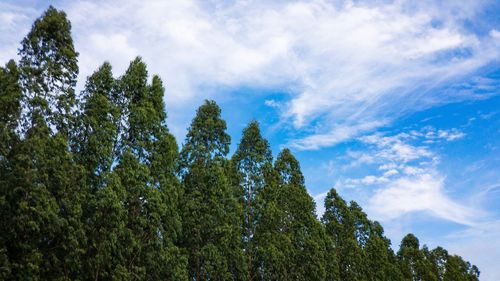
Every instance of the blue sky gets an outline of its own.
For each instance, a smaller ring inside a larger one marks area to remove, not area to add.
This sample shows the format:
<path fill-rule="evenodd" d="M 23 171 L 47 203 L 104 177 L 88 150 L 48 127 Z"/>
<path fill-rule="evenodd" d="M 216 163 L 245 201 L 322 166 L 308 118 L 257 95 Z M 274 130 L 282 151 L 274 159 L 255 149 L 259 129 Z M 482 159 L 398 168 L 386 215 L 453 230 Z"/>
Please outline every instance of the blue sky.
<path fill-rule="evenodd" d="M 430 247 L 441 245 L 478 265 L 482 272 L 481 280 L 492 281 L 500 277 L 500 174 L 500 2 L 493 1 L 178 1 L 87 1 L 6 1 L 0 2 L 0 63 L 16 57 L 19 43 L 34 21 L 49 4 L 65 10 L 72 22 L 76 48 L 80 53 L 80 89 L 85 78 L 105 60 L 112 63 L 116 77 L 123 73 L 131 59 L 140 54 L 151 71 L 164 79 L 170 128 L 180 144 L 194 112 L 204 99 L 214 99 L 221 105 L 233 142 L 233 151 L 246 124 L 253 119 L 258 120 L 276 155 L 281 147 L 290 147 L 301 162 L 308 189 L 317 202 L 319 214 L 325 192 L 334 186 L 346 199 L 358 201 L 371 218 L 381 221 L 396 248 L 403 235 L 411 231 Z"/>

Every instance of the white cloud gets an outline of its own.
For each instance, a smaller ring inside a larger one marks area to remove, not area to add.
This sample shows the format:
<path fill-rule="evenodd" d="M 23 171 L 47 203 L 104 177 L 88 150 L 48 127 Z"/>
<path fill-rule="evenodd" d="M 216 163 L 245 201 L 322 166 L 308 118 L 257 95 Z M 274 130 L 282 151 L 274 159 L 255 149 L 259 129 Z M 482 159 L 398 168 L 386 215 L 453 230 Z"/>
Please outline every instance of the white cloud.
<path fill-rule="evenodd" d="M 145 59 L 152 73 L 157 73 L 165 80 L 167 92 L 166 100 L 171 118 L 170 122 L 177 126 L 185 127 L 187 113 L 204 98 L 214 98 L 221 86 L 229 89 L 246 86 L 281 89 L 291 94 L 287 110 L 282 111 L 283 117 L 297 128 L 303 128 L 318 120 L 324 125 L 309 131 L 290 143 L 300 149 L 313 149 L 333 145 L 384 125 L 403 114 L 459 98 L 469 98 L 470 94 L 458 95 L 446 92 L 438 94 L 428 90 L 472 72 L 499 57 L 499 32 L 493 29 L 488 35 L 480 37 L 463 28 L 461 22 L 473 19 L 483 6 L 481 1 L 465 1 L 437 3 L 428 1 L 415 2 L 403 1 L 368 3 L 347 1 L 333 2 L 319 0 L 315 1 L 274 2 L 260 1 L 140 1 L 126 0 L 117 5 L 113 0 L 68 2 L 62 4 L 73 24 L 76 46 L 80 54 L 82 78 L 87 76 L 105 60 L 111 61 L 117 74 L 122 73 L 133 56 L 140 55 Z M 26 20 L 14 22 L 16 32 L 2 32 L 2 34 L 19 34 L 19 30 L 27 30 L 35 16 L 22 7 L 8 6 L 1 18 L 11 26 L 12 20 L 9 13 L 21 11 Z M 5 39 L 0 43 L 12 49 L 21 38 L 15 40 Z"/>
<path fill-rule="evenodd" d="M 271 100 L 265 100 L 264 102 L 266 106 L 273 108 L 280 108 L 280 103 L 275 100 L 269 99 Z"/>
<path fill-rule="evenodd" d="M 425 173 L 412 177 L 404 176 L 392 182 L 386 187 L 378 190 L 370 201 L 370 209 L 373 214 L 380 219 L 385 221 L 395 219 L 411 212 L 428 212 L 439 218 L 465 225 L 473 225 L 480 213 L 472 208 L 466 207 L 453 201 L 445 195 L 444 188 L 445 179 L 439 175 Z"/>
<path fill-rule="evenodd" d="M 28 32 L 31 25 L 31 17 L 38 14 L 33 9 L 26 7 L 19 7 L 5 3 L 0 3 L 0 34 L 3 36 L 0 36 L 0 64 L 3 66 L 9 59 L 16 59 L 19 46 L 24 35 Z"/>
<path fill-rule="evenodd" d="M 461 131 L 456 128 L 454 128 L 447 130 L 441 129 L 437 130 L 433 127 L 431 126 L 427 126 L 425 127 L 424 127 L 421 134 L 427 139 L 423 142 L 426 143 L 434 143 L 438 141 L 443 140 L 450 142 L 451 141 L 455 141 L 463 138 L 467 135 L 465 133 Z"/>
<path fill-rule="evenodd" d="M 448 131 L 444 130 L 439 130 L 438 133 L 438 137 L 441 138 L 445 139 L 447 141 L 452 141 L 460 139 L 464 137 L 465 135 L 464 133 L 459 131 L 455 129 L 455 130 Z"/>
<path fill-rule="evenodd" d="M 430 139 L 452 141 L 464 136 L 464 133 L 454 128 L 447 130 L 442 129 L 438 130 L 432 127 L 428 126 L 418 130 L 413 130 L 393 135 L 378 133 L 361 137 L 359 139 L 361 143 L 367 146 L 362 152 L 351 151 L 347 154 L 354 160 L 350 166 L 354 167 L 359 165 L 357 157 L 364 154 L 374 155 L 370 163 L 362 163 L 379 166 L 370 174 L 360 178 L 348 178 L 341 181 L 341 186 L 352 188 L 371 186 L 374 191 L 367 203 L 367 209 L 374 218 L 383 221 L 390 221 L 404 217 L 407 213 L 420 212 L 425 212 L 435 217 L 465 225 L 473 225 L 475 219 L 483 215 L 482 212 L 450 198 L 445 189 L 446 182 L 445 177 L 439 172 L 438 167 L 441 158 L 426 146 L 418 145 Z"/>
<path fill-rule="evenodd" d="M 346 125 L 344 124 L 336 126 L 332 131 L 326 134 L 317 134 L 313 135 L 297 140 L 291 142 L 290 145 L 295 148 L 305 150 L 314 150 L 319 149 L 326 146 L 331 146 L 336 144 L 353 138 L 357 136 L 361 133 L 380 127 L 384 124 L 382 121 L 376 121 L 374 122 L 369 122 L 361 123 L 353 125 Z"/>
<path fill-rule="evenodd" d="M 415 146 L 408 143 L 406 141 L 415 137 L 415 135 L 406 134 L 406 132 L 392 136 L 383 136 L 380 134 L 375 134 L 362 137 L 359 139 L 365 143 L 377 147 L 375 154 L 379 160 L 404 163 L 415 160 L 425 158 L 429 158 L 433 156 L 433 153 L 423 146 Z"/>
<path fill-rule="evenodd" d="M 369 175 L 364 177 L 360 179 L 353 179 L 349 178 L 344 181 L 344 184 L 348 186 L 353 185 L 370 185 L 389 182 L 389 181 L 388 177 L 394 174 L 389 173 L 387 174 L 382 175 L 384 176 L 379 176 Z M 392 170 L 390 171 L 395 171 L 397 174 L 397 170 Z"/>

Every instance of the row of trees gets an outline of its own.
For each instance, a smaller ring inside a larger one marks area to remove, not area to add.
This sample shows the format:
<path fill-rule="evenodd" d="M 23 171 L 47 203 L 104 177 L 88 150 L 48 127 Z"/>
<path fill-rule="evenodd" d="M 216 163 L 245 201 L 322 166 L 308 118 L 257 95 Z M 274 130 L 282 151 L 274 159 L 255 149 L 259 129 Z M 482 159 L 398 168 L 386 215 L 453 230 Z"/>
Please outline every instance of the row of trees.
<path fill-rule="evenodd" d="M 299 164 L 288 149 L 281 150 L 274 162 L 268 142 L 262 136 L 257 122 L 252 122 L 245 128 L 236 152 L 228 159 L 230 140 L 220 109 L 214 101 L 207 101 L 198 109 L 179 153 L 175 138 L 169 133 L 163 100 L 164 88 L 158 75 L 149 78 L 146 66 L 140 58 L 133 60 L 124 74 L 115 80 L 110 64 L 105 63 L 87 79 L 84 90 L 77 96 L 75 89 L 78 73 L 77 56 L 70 32 L 71 26 L 64 13 L 51 7 L 34 23 L 31 31 L 22 42 L 19 62 L 10 61 L 0 72 L 0 279 L 5 280 L 413 280 L 478 280 L 478 268 L 438 247 L 432 250 L 420 246 L 417 238 L 410 234 L 404 238 L 398 252 L 394 253 L 381 225 L 369 219 L 356 202 L 346 203 L 332 188 L 325 200 L 325 212 L 321 220 L 316 219 L 314 202 L 307 192 Z"/>

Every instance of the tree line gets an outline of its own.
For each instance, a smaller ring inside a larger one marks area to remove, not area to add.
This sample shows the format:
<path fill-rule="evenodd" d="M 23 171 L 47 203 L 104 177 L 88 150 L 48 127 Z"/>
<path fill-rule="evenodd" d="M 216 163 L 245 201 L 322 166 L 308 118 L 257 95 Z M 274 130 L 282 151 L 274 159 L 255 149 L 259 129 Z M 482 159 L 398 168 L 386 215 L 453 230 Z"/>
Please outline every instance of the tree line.
<path fill-rule="evenodd" d="M 411 233 L 404 237 L 396 254 L 380 223 L 369 219 L 357 202 L 345 202 L 333 188 L 326 197 L 324 214 L 319 221 L 315 213 L 315 203 L 306 190 L 299 163 L 289 149 L 283 149 L 274 160 L 268 141 L 262 137 L 258 123 L 253 121 L 245 128 L 235 153 L 229 158 L 230 139 L 219 106 L 213 101 L 205 101 L 198 109 L 180 151 L 175 139 L 167 128 L 163 81 L 156 75 L 150 77 L 145 64 L 139 57 L 133 60 L 124 74 L 114 79 L 111 64 L 104 62 L 86 81 L 84 90 L 77 94 L 75 88 L 78 75 L 78 54 L 73 45 L 71 26 L 64 12 L 50 7 L 34 23 L 31 30 L 21 43 L 18 63 L 11 59 L 0 71 L 0 280 L 346 280 L 365 281 L 378 280 L 425 281 L 440 280 L 467 281 L 478 280 L 479 268 L 440 247 L 430 250 Z"/>

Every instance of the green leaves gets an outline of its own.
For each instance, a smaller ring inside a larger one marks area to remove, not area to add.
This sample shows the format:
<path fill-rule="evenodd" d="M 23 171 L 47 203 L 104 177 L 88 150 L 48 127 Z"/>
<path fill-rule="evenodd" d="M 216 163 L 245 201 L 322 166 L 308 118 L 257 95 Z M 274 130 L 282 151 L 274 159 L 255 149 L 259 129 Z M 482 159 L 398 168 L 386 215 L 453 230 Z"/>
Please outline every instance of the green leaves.
<path fill-rule="evenodd" d="M 262 217 L 263 200 L 262 191 L 269 185 L 267 177 L 273 172 L 272 161 L 272 156 L 268 141 L 263 139 L 261 135 L 258 123 L 253 120 L 243 131 L 243 135 L 236 151 L 231 160 L 232 178 L 236 190 L 236 194 L 243 209 L 241 221 L 242 227 L 242 231 L 241 235 L 246 256 L 249 280 L 253 279 L 257 274 L 256 264 L 257 260 L 257 252 L 254 240 L 257 225 L 259 224 Z"/>
<path fill-rule="evenodd" d="M 244 280 L 247 271 L 241 244 L 240 219 L 241 207 L 236 198 L 229 180 L 224 157 L 229 149 L 229 135 L 225 132 L 226 126 L 225 121 L 220 118 L 220 108 L 212 101 L 206 101 L 197 111 L 197 115 L 193 120 L 180 155 L 179 163 L 184 191 L 181 207 L 183 226 L 183 245 L 189 252 L 189 263 L 188 267 L 190 279 L 199 280 Z"/>
<path fill-rule="evenodd" d="M 230 137 L 226 132 L 226 122 L 220 117 L 221 111 L 218 105 L 213 101 L 207 101 L 203 105 L 199 107 L 188 131 L 185 142 L 180 154 L 179 163 L 181 175 L 185 172 L 185 169 L 197 162 L 208 162 L 213 160 L 221 162 L 229 151 Z"/>
<path fill-rule="evenodd" d="M 67 133 L 72 125 L 72 108 L 75 104 L 75 88 L 78 71 L 77 59 L 78 55 L 74 48 L 71 33 L 71 25 L 64 12 L 56 10 L 51 5 L 40 18 L 35 21 L 30 32 L 22 41 L 22 46 L 19 51 L 21 80 L 27 109 L 25 129 L 28 129 L 39 114 L 51 127 L 55 126 L 58 131 Z"/>
<path fill-rule="evenodd" d="M 314 202 L 305 189 L 303 177 L 298 162 L 287 148 L 279 154 L 274 166 L 275 180 L 268 185 L 263 192 L 263 204 L 262 217 L 256 229 L 255 238 L 258 255 L 257 266 L 263 280 L 324 280 L 326 276 L 326 255 L 327 245 L 324 239 L 323 230 L 315 216 Z"/>

